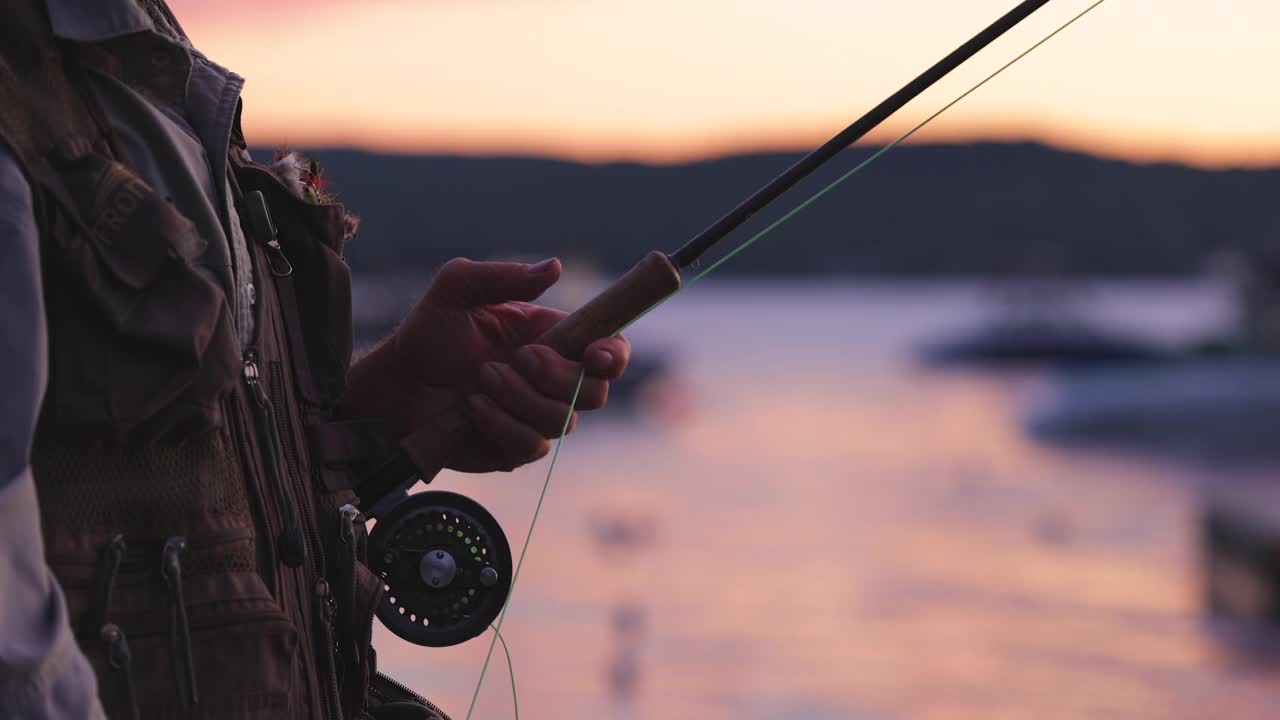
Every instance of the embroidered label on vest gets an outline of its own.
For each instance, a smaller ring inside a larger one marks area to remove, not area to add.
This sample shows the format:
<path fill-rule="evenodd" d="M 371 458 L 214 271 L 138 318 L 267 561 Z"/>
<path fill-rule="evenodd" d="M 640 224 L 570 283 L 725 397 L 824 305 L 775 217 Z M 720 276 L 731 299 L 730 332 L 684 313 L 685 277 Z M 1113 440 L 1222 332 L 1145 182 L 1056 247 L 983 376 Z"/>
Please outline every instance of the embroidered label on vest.
<path fill-rule="evenodd" d="M 112 244 L 132 216 L 137 211 L 148 191 L 147 185 L 120 163 L 116 162 L 103 167 L 102 172 L 96 183 L 97 189 L 94 202 L 94 229 L 106 243 Z"/>

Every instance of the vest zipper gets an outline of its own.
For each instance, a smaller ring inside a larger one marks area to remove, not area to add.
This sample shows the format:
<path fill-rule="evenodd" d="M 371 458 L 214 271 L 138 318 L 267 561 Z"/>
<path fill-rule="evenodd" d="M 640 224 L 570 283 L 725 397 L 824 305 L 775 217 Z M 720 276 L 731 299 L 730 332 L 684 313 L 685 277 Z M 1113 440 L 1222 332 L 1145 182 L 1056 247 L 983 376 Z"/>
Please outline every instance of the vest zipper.
<path fill-rule="evenodd" d="M 356 606 L 357 577 L 356 567 L 365 548 L 357 539 L 355 529 L 357 523 L 363 525 L 366 519 L 355 506 L 348 503 L 340 507 L 340 538 L 347 551 L 346 565 L 349 569 L 349 580 L 346 590 L 346 606 L 349 610 L 349 616 L 345 619 L 351 626 L 350 648 L 347 650 L 358 668 L 369 670 L 374 669 L 375 662 L 372 658 L 372 637 L 373 623 L 376 613 L 369 614 L 358 630 L 363 632 L 358 635 L 356 626 L 357 616 L 350 609 Z M 370 642 L 369 651 L 362 656 L 361 651 L 361 642 Z M 366 679 L 365 686 L 366 693 L 373 693 L 372 685 Z"/>
<path fill-rule="evenodd" d="M 281 427 L 284 423 L 264 385 L 256 353 L 251 349 L 244 353 L 243 376 L 251 395 L 260 445 L 264 448 L 268 477 L 285 525 L 277 542 L 282 562 L 293 569 L 299 567 L 310 557 L 310 568 L 315 579 L 315 600 L 318 607 L 321 624 L 323 654 L 328 668 L 317 668 L 318 673 L 327 676 L 320 680 L 327 686 L 321 701 L 328 707 L 325 717 L 341 719 L 342 711 L 337 685 L 335 649 L 333 639 L 335 635 L 332 601 L 317 552 L 310 547 L 309 532 L 315 525 L 306 501 L 292 502 L 282 468 L 285 462 L 281 438 Z M 300 499 L 306 491 L 306 487 L 294 487 Z"/>
<path fill-rule="evenodd" d="M 327 661 L 328 669 L 316 668 L 317 673 L 328 675 L 322 681 L 328 687 L 320 699 L 327 707 L 326 717 L 341 720 L 343 714 L 337 676 L 338 660 L 334 640 L 336 636 L 334 599 L 325 579 L 320 538 L 315 532 L 316 524 L 306 497 L 309 491 L 300 469 L 289 477 L 298 479 L 294 489 L 299 501 L 297 505 L 289 502 L 286 480 L 280 472 L 285 459 L 282 447 L 282 432 L 291 430 L 287 414 L 279 407 L 275 406 L 263 385 L 255 354 L 250 350 L 245 353 L 245 381 L 254 397 L 260 435 L 269 435 L 261 444 L 268 449 L 268 469 L 279 504 L 287 515 L 280 543 L 282 559 L 292 567 L 299 567 L 309 555 L 315 581 L 314 598 L 322 625 L 323 656 Z M 278 291 L 284 286 L 291 289 L 291 277 L 294 270 L 279 241 L 277 231 L 262 191 L 252 191 L 242 196 L 242 205 L 247 215 L 252 233 L 263 245 L 268 268 L 277 281 Z M 279 404 L 285 403 L 284 388 L 278 368 L 268 379 Z M 295 563 L 290 564 L 286 552 L 291 546 L 296 548 Z M 290 437 L 290 449 L 296 461 L 297 452 Z M 302 517 L 299 521 L 299 505 Z"/>
<path fill-rule="evenodd" d="M 341 717 L 341 697 L 336 670 L 336 653 L 335 626 L 336 604 L 328 582 L 321 576 L 316 582 L 315 588 L 317 604 L 319 605 L 323 622 L 322 629 L 324 633 L 322 640 L 330 664 L 327 680 L 328 701 L 334 709 L 334 717 Z"/>
<path fill-rule="evenodd" d="M 316 598 L 320 613 L 328 671 L 325 683 L 329 694 L 326 699 L 334 710 L 331 717 L 342 718 L 338 676 L 340 658 L 338 654 L 335 599 L 325 577 L 325 565 L 320 550 L 309 552 L 314 575 L 317 579 Z M 291 479 L 297 479 L 294 490 L 299 498 L 309 491 L 302 477 L 297 451 L 289 431 L 289 422 L 283 408 L 285 400 L 282 369 L 277 361 L 268 365 L 266 383 L 270 391 L 267 397 L 277 399 L 272 405 L 276 431 L 275 436 L 280 442 L 281 459 L 285 461 L 285 469 L 291 460 L 297 473 L 287 473 Z M 309 543 L 315 536 L 312 532 L 317 526 L 308 503 L 300 501 L 301 527 L 309 548 L 316 547 Z"/>
<path fill-rule="evenodd" d="M 436 714 L 443 720 L 451 720 L 449 716 L 441 709 L 418 693 L 380 671 L 375 674 L 381 681 L 410 696 L 418 702 Z M 391 699 L 371 688 L 375 694 L 380 694 L 384 700 L 391 700 Z"/>
<path fill-rule="evenodd" d="M 359 511 L 352 505 L 348 503 L 343 505 L 339 510 L 340 514 L 340 539 L 347 553 L 345 560 L 344 567 L 350 568 L 347 586 L 344 590 L 344 604 L 349 610 L 354 607 L 357 586 L 355 569 L 358 551 L 355 537 L 354 524 L 359 516 Z M 348 651 L 353 659 L 358 664 L 362 664 L 359 655 L 359 645 L 353 629 L 352 636 L 352 646 Z M 356 618 L 352 615 L 346 619 L 350 623 Z"/>
<path fill-rule="evenodd" d="M 244 353 L 243 372 L 245 382 L 253 399 L 252 404 L 260 443 L 266 454 L 266 469 L 270 484 L 285 525 L 277 542 L 281 559 L 288 567 L 297 568 L 306 560 L 306 544 L 300 523 L 297 507 L 290 499 L 280 467 L 282 462 L 275 416 L 271 401 L 261 383 L 256 354 L 252 349 Z"/>

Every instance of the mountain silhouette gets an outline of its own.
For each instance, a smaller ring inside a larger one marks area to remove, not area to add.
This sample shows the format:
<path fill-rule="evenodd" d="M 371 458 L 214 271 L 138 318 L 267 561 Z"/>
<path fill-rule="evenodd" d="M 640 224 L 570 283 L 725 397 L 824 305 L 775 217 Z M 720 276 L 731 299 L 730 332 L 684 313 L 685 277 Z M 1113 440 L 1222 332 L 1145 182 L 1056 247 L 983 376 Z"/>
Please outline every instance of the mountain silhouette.
<path fill-rule="evenodd" d="M 1228 249 L 1274 254 L 1280 234 L 1280 169 L 1210 170 L 1167 164 L 1141 165 L 1029 144 L 982 143 L 963 145 L 919 145 L 895 149 L 726 265 L 724 272 L 924 275 L 1113 274 L 1173 275 L 1199 272 L 1214 253 Z M 379 154 L 352 150 L 314 151 L 340 200 L 362 217 L 361 235 L 348 246 L 348 258 L 357 273 L 429 268 L 453 256 L 538 258 L 555 255 L 570 261 L 586 261 L 612 273 L 626 269 L 650 249 L 672 251 L 800 157 L 799 153 L 746 154 L 680 165 L 588 164 L 538 158 Z M 849 149 L 730 238 L 744 239 L 868 156 L 875 148 Z"/>

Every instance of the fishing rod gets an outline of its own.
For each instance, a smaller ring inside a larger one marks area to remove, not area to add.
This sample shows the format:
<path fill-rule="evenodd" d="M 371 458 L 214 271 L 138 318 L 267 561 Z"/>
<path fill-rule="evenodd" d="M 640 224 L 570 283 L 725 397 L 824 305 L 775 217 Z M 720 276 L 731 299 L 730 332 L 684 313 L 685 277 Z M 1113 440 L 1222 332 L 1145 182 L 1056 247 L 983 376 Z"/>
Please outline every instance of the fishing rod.
<path fill-rule="evenodd" d="M 842 151 L 860 140 L 908 103 L 1046 4 L 1050 0 L 1025 0 L 818 148 L 802 158 L 670 255 L 654 250 L 612 286 L 560 322 L 534 342 L 552 347 L 567 357 L 578 360 L 591 342 L 615 332 L 680 288 L 681 271 L 689 268 L 722 239 Z"/>
<path fill-rule="evenodd" d="M 465 406 L 459 404 L 404 439 L 395 455 L 356 488 L 365 515 L 379 520 L 369 538 L 369 559 L 372 569 L 382 577 L 388 590 L 377 612 L 384 624 L 404 640 L 427 646 L 453 645 L 479 635 L 499 616 L 514 581 L 510 548 L 497 521 L 477 503 L 455 493 L 425 492 L 408 497 L 407 490 L 420 478 L 428 481 L 445 466 L 454 449 L 475 438 Z M 1025 0 L 760 189 L 673 253 L 651 251 L 613 284 L 533 341 L 572 359 L 580 359 L 590 342 L 616 334 L 678 291 L 682 285 L 682 271 L 690 269 L 713 246 L 835 156 L 858 141 L 915 98 L 1050 1 Z"/>

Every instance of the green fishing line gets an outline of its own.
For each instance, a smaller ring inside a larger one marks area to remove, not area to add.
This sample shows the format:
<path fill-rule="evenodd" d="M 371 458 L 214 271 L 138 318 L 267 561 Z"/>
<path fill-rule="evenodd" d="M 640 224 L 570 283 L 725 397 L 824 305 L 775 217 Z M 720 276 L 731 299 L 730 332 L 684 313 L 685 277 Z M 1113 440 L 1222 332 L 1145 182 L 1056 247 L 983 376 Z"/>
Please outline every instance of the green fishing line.
<path fill-rule="evenodd" d="M 888 152 L 901 144 L 943 114 L 1103 4 L 1107 0 L 1098 0 L 1046 36 L 1022 52 L 903 134 L 821 189 L 753 235 L 697 274 L 679 288 L 634 318 L 617 331 L 616 336 L 709 274 L 864 169 Z M 553 473 L 585 376 L 585 372 L 580 375 L 560 435 L 557 439 L 543 484 L 510 586 L 507 603 L 494 626 L 494 633 L 480 673 L 466 717 L 470 720 L 488 669 L 495 643 L 501 640 L 512 676 L 512 691 L 518 720 L 518 704 L 515 700 L 515 683 L 511 657 L 500 631 L 524 561 Z"/>
<path fill-rule="evenodd" d="M 510 651 L 505 639 L 496 625 L 491 624 L 496 638 L 501 643 L 508 666 L 513 702 L 513 708 L 514 720 L 519 720 L 519 716 L 518 695 L 516 689 L 516 681 L 514 677 L 514 672 L 513 663 Z"/>
<path fill-rule="evenodd" d="M 494 627 L 494 636 L 487 651 L 480 675 L 466 716 L 467 720 L 471 718 L 489 665 L 496 641 L 501 638 L 501 628 L 510 605 L 510 599 L 527 555 L 530 541 L 546 496 L 556 463 L 571 421 L 585 376 L 585 370 L 579 376 L 561 432 L 556 442 L 549 465 L 530 524 L 529 529 L 523 544 L 508 593 L 507 601 L 502 610 Z M 514 694 L 514 676 L 512 675 L 513 696 Z M 508 651 L 508 660 L 510 668 L 510 655 Z M 506 642 L 502 640 L 505 651 Z"/>
<path fill-rule="evenodd" d="M 856 174 L 860 172 L 886 153 L 900 145 L 937 118 L 1000 75 L 1015 64 L 1081 19 L 1107 0 L 1098 0 L 1049 34 L 900 136 L 874 153 L 850 170 L 818 191 L 795 207 L 743 242 L 697 274 L 679 288 L 643 312 L 620 329 L 619 334 L 715 270 Z"/>

